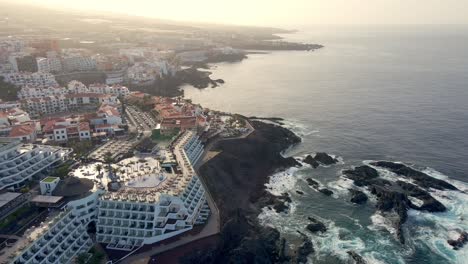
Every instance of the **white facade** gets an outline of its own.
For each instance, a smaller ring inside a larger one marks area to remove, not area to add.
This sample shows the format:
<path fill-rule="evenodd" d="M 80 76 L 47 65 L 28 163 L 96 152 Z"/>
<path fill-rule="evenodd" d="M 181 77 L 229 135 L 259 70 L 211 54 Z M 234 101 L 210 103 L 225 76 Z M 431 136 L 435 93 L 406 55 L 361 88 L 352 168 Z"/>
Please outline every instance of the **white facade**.
<path fill-rule="evenodd" d="M 20 72 L 22 73 L 13 73 L 5 74 L 5 81 L 13 84 L 17 86 L 30 86 L 40 88 L 57 87 L 58 85 L 53 74 L 40 72 L 32 73 Z"/>
<path fill-rule="evenodd" d="M 73 259 L 82 253 L 88 252 L 94 244 L 91 238 L 87 232 L 87 227 L 90 222 L 96 220 L 96 210 L 98 198 L 102 191 L 96 191 L 88 196 L 68 203 L 62 212 L 45 222 L 40 226 L 26 233 L 27 235 L 11 247 L 7 253 L 0 257 L 0 263 L 27 264 L 55 264 L 72 263 Z"/>
<path fill-rule="evenodd" d="M 58 177 L 48 177 L 41 181 L 40 182 L 40 186 L 41 194 L 44 195 L 52 195 L 52 193 L 55 188 L 58 184 L 60 180 L 60 178 Z"/>
<path fill-rule="evenodd" d="M 42 115 L 46 115 L 54 113 L 69 111 L 86 107 L 93 106 L 97 106 L 104 103 L 109 104 L 115 104 L 119 103 L 118 97 L 114 95 L 104 94 L 91 93 L 87 94 L 69 94 L 57 96 L 51 96 L 40 98 L 35 98 L 23 100 L 21 102 L 22 108 L 26 110 L 32 117 L 38 117 Z"/>
<path fill-rule="evenodd" d="M 37 57 L 36 60 L 39 73 L 40 72 L 44 72 L 48 73 L 53 72 L 61 72 L 62 70 L 62 64 L 59 58 L 49 58 Z"/>
<path fill-rule="evenodd" d="M 75 55 L 67 57 L 63 57 L 63 69 L 68 72 L 81 71 L 90 71 L 95 70 L 97 65 L 96 60 L 95 60 L 91 57 Z"/>
<path fill-rule="evenodd" d="M 192 166 L 200 156 L 203 151 L 203 146 L 193 131 L 188 131 L 181 135 L 174 145 L 174 152 L 177 161 L 182 170 L 182 174 L 178 176 L 168 188 L 152 193 L 149 189 L 142 193 L 131 189 L 126 192 L 108 193 L 102 196 L 99 206 L 99 212 L 97 226 L 97 241 L 106 244 L 109 249 L 124 250 L 130 251 L 145 244 L 151 244 L 164 240 L 192 229 L 194 225 L 203 223 L 208 219 L 210 211 L 205 195 L 205 191 L 198 177 L 195 173 Z"/>
<path fill-rule="evenodd" d="M 36 174 L 48 168 L 54 164 L 62 161 L 67 157 L 71 150 L 51 146 L 29 145 L 23 145 L 18 140 L 1 139 L 0 144 L 0 190 L 7 188 L 20 186 L 23 182 L 32 178 Z"/>

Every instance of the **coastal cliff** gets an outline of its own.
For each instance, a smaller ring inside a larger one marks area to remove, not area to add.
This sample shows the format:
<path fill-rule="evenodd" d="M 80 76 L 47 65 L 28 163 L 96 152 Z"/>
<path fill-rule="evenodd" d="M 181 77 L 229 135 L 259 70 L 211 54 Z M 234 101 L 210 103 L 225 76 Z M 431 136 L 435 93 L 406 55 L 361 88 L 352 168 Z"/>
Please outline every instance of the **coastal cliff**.
<path fill-rule="evenodd" d="M 281 202 L 281 197 L 274 196 L 265 190 L 265 183 L 269 181 L 269 176 L 279 170 L 298 165 L 294 158 L 284 158 L 280 153 L 291 146 L 300 142 L 300 138 L 290 131 L 282 127 L 257 121 L 251 121 L 255 131 L 245 138 L 220 141 L 215 144 L 212 149 L 221 152 L 201 166 L 199 172 L 213 197 L 220 211 L 221 217 L 221 242 L 215 249 L 207 249 L 205 253 L 195 252 L 185 257 L 181 262 L 186 263 L 281 263 L 290 259 L 284 254 L 285 241 L 281 239 L 278 231 L 272 228 L 261 226 L 256 219 L 264 205 L 274 205 Z"/>

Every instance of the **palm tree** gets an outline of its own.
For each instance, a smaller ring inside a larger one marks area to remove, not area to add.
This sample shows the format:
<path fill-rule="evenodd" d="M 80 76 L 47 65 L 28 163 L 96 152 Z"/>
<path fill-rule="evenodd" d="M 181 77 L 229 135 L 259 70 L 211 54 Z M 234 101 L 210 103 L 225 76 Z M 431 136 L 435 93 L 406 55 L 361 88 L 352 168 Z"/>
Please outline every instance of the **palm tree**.
<path fill-rule="evenodd" d="M 101 176 L 101 171 L 103 168 L 104 167 L 100 164 L 97 164 L 95 167 L 98 172 L 98 175 Z"/>
<path fill-rule="evenodd" d="M 111 163 L 113 163 L 113 160 L 111 152 L 106 152 L 104 156 L 104 162 L 110 166 Z"/>

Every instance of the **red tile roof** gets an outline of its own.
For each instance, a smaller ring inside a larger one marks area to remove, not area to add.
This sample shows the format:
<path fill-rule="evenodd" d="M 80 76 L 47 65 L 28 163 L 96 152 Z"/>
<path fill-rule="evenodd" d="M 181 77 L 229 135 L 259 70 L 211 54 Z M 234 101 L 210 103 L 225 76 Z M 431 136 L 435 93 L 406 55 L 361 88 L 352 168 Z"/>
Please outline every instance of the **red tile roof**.
<path fill-rule="evenodd" d="M 9 134 L 9 137 L 19 137 L 28 136 L 34 133 L 35 131 L 35 127 L 33 123 L 29 123 L 31 124 L 25 124 L 21 125 L 13 126 Z"/>

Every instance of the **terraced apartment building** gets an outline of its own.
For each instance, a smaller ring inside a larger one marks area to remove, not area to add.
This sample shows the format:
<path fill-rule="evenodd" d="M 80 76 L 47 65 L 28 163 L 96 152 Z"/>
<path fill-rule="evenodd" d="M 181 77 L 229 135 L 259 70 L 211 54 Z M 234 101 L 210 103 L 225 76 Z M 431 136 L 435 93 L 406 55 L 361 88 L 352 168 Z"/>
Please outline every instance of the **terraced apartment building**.
<path fill-rule="evenodd" d="M 80 254 L 87 252 L 96 243 L 100 243 L 108 249 L 132 252 L 137 250 L 144 245 L 152 244 L 181 234 L 190 230 L 196 225 L 205 223 L 210 216 L 210 209 L 206 199 L 205 190 L 193 167 L 203 153 L 203 146 L 195 131 L 184 131 L 171 144 L 170 154 L 177 163 L 170 165 L 157 163 L 155 167 L 147 168 L 148 160 L 143 160 L 132 167 L 121 167 L 127 169 L 129 178 L 133 168 L 138 168 L 136 172 L 146 174 L 141 176 L 131 175 L 132 181 L 116 181 L 117 175 L 107 175 L 110 180 L 106 186 L 87 179 L 81 179 L 92 183 L 92 188 L 80 194 L 75 200 L 68 202 L 59 214 L 47 221 L 39 227 L 29 230 L 26 236 L 19 241 L 0 256 L 0 263 L 29 264 L 41 264 L 70 263 Z M 95 239 L 87 231 L 92 222 L 96 227 Z"/>
<path fill-rule="evenodd" d="M 63 161 L 67 158 L 71 150 L 63 148 L 51 146 L 24 144 L 20 141 L 15 139 L 0 138 L 0 190 L 10 188 L 19 188 L 25 181 L 30 180 L 33 176 L 50 168 L 50 167 Z"/>

